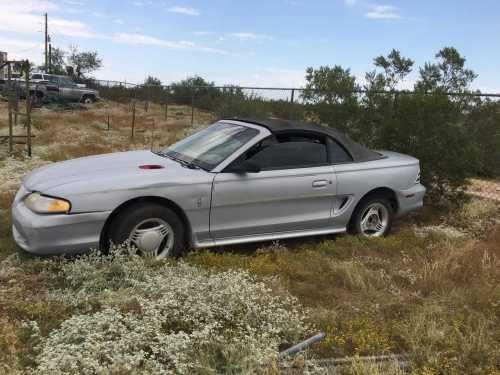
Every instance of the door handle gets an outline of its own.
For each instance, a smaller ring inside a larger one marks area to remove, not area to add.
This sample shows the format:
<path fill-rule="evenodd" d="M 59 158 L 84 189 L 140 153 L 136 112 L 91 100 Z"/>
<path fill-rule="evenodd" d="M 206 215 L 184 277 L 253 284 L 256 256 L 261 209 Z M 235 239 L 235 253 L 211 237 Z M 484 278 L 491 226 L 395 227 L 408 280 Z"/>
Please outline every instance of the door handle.
<path fill-rule="evenodd" d="M 329 182 L 328 180 L 315 180 L 317 181 L 313 181 L 312 186 L 313 187 L 322 187 L 326 186 Z"/>

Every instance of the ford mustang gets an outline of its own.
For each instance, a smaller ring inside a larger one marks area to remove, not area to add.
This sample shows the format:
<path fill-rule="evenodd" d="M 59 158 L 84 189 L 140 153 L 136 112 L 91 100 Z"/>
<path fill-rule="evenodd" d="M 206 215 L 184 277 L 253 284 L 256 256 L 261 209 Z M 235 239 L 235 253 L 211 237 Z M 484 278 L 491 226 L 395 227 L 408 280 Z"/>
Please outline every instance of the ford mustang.
<path fill-rule="evenodd" d="M 159 152 L 133 151 L 86 157 L 57 163 L 38 169 L 25 177 L 12 205 L 13 237 L 21 249 L 36 254 L 54 254 L 83 252 L 91 248 L 108 249 L 110 245 L 126 243 L 143 253 L 148 252 L 160 257 L 179 256 L 186 247 L 205 247 L 306 236 L 348 232 L 370 237 L 384 236 L 390 230 L 393 219 L 422 206 L 425 189 L 420 183 L 420 162 L 413 157 L 389 151 L 371 151 L 334 129 L 315 124 L 280 120 L 258 120 L 226 119 L 218 122 Z"/>

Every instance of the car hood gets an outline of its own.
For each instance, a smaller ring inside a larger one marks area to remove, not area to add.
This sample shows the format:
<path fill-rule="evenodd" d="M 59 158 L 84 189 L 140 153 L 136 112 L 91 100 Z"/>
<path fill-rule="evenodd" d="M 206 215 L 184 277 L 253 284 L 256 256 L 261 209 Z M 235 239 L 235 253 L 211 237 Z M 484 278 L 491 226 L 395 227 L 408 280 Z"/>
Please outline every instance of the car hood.
<path fill-rule="evenodd" d="M 44 192 L 55 187 L 78 182 L 93 182 L 108 179 L 115 179 L 119 177 L 130 177 L 131 181 L 143 180 L 145 174 L 161 173 L 163 176 L 168 175 L 171 177 L 181 177 L 197 171 L 182 166 L 178 163 L 170 159 L 154 154 L 153 152 L 144 150 L 145 151 L 134 151 L 114 153 L 94 156 L 84 157 L 66 161 L 54 163 L 37 169 L 24 178 L 23 184 L 27 190 Z M 161 165 L 164 169 L 142 169 L 138 167 L 142 165 Z"/>

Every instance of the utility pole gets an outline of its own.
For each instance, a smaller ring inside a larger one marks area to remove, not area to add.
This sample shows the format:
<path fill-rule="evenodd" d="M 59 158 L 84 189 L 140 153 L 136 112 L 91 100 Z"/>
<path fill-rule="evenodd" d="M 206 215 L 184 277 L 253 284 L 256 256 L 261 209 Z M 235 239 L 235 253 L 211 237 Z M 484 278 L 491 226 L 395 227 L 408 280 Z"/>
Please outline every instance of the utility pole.
<path fill-rule="evenodd" d="M 48 68 L 48 73 L 51 74 L 52 72 L 52 49 L 50 41 L 50 35 L 49 38 L 49 51 Z"/>
<path fill-rule="evenodd" d="M 48 20 L 47 13 L 44 14 L 45 18 L 45 71 L 47 74 L 48 70 Z"/>

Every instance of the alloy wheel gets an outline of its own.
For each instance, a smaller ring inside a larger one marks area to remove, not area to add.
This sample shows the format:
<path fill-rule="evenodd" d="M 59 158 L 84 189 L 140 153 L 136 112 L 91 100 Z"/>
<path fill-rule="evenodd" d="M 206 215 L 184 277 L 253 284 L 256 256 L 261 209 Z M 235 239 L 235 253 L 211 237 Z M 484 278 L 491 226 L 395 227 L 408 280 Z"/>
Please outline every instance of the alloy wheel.
<path fill-rule="evenodd" d="M 142 254 L 148 254 L 157 258 L 164 258 L 169 256 L 174 246 L 174 232 L 172 228 L 165 220 L 158 218 L 151 218 L 142 221 L 133 228 L 129 236 L 129 242 L 137 248 Z"/>
<path fill-rule="evenodd" d="M 377 237 L 382 236 L 385 232 L 388 226 L 389 222 L 389 214 L 388 209 L 381 203 L 375 202 L 368 205 L 363 212 L 361 216 L 361 222 L 360 224 L 361 232 L 364 236 L 371 237 Z"/>

